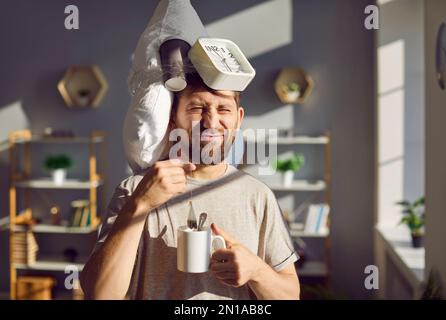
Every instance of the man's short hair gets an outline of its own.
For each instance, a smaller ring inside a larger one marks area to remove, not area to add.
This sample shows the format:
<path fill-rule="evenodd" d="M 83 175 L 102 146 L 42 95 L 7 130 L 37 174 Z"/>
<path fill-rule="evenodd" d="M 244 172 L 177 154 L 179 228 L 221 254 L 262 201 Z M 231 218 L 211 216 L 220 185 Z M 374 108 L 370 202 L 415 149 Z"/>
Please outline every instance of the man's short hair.
<path fill-rule="evenodd" d="M 204 88 L 211 93 L 219 95 L 219 91 L 211 88 L 206 85 L 201 78 L 198 73 L 189 73 L 186 75 L 187 87 L 183 90 L 178 92 L 174 92 L 173 102 L 170 116 L 172 120 L 176 112 L 181 95 L 188 89 L 200 88 Z M 240 107 L 240 98 L 241 92 L 237 91 L 233 91 L 234 93 L 234 98 L 236 103 L 237 109 Z"/>

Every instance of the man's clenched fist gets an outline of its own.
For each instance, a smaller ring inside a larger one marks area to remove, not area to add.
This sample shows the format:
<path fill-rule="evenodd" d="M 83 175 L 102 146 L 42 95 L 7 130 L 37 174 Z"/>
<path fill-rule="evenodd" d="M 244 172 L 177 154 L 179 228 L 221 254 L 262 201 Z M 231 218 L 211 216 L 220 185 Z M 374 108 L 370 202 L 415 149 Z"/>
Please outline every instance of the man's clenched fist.
<path fill-rule="evenodd" d="M 184 163 L 177 159 L 170 159 L 172 160 L 159 161 L 154 164 L 148 171 L 138 185 L 132 196 L 139 212 L 147 213 L 163 204 L 173 197 L 185 192 L 186 188 L 186 174 L 195 170 L 196 166 L 192 163 Z"/>

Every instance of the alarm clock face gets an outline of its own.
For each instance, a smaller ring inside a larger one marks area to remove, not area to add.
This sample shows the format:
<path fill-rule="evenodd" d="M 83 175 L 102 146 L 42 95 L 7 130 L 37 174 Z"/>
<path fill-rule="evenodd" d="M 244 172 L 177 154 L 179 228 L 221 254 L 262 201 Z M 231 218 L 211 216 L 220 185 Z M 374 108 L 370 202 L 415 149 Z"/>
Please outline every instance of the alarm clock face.
<path fill-rule="evenodd" d="M 199 38 L 189 51 L 188 55 L 190 60 L 206 85 L 216 90 L 221 90 L 244 91 L 247 86 L 255 76 L 255 71 L 238 46 L 233 42 L 227 39 L 209 38 Z"/>
<path fill-rule="evenodd" d="M 230 48 L 223 44 L 207 44 L 203 46 L 209 57 L 213 62 L 216 67 L 222 72 L 228 72 L 239 73 L 243 71 L 241 66 L 239 62 L 235 57 Z"/>
<path fill-rule="evenodd" d="M 437 35 L 436 52 L 436 70 L 437 80 L 440 87 L 443 91 L 445 89 L 446 75 L 446 24 L 442 23 L 439 28 Z"/>

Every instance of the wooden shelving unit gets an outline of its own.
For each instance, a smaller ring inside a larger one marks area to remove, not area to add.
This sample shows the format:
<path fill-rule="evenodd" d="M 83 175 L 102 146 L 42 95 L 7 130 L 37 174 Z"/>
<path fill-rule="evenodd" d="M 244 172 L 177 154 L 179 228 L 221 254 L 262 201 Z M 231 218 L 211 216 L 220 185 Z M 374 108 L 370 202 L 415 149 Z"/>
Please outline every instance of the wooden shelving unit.
<path fill-rule="evenodd" d="M 324 149 L 324 180 L 294 180 L 291 186 L 285 186 L 278 182 L 269 180 L 260 176 L 256 177 L 266 184 L 275 192 L 324 192 L 324 201 L 331 207 L 331 134 L 327 132 L 324 136 L 304 136 L 282 137 L 276 137 L 272 139 L 261 138 L 256 140 L 246 136 L 244 138 L 245 143 L 262 143 L 276 141 L 278 145 L 285 145 L 289 146 L 298 145 L 309 145 L 322 146 Z M 300 277 L 313 277 L 324 278 L 326 283 L 329 284 L 331 280 L 331 259 L 330 261 L 331 248 L 330 227 L 326 233 L 312 233 L 304 232 L 303 225 L 292 223 L 289 231 L 292 238 L 302 240 L 310 238 L 321 239 L 324 243 L 324 261 L 305 261 L 302 267 L 297 270 Z"/>
<path fill-rule="evenodd" d="M 55 258 L 41 258 L 35 263 L 31 265 L 15 263 L 13 268 L 21 270 L 50 271 L 61 271 L 63 272 L 68 264 L 75 267 L 80 271 L 82 270 L 84 263 L 77 263 L 67 262 L 63 260 Z"/>
<path fill-rule="evenodd" d="M 290 226 L 290 234 L 292 237 L 303 238 L 303 237 L 308 238 L 324 238 L 328 236 L 329 236 L 329 231 L 321 233 L 313 233 L 305 232 L 304 229 L 304 224 L 302 223 L 296 224 L 298 223 L 292 223 Z"/>
<path fill-rule="evenodd" d="M 49 137 L 32 134 L 30 130 L 22 130 L 9 133 L 10 171 L 9 204 L 10 208 L 9 217 L 9 238 L 10 254 L 9 258 L 10 274 L 10 299 L 17 299 L 17 270 L 24 270 L 47 271 L 49 272 L 64 271 L 67 265 L 73 265 L 82 271 L 83 263 L 68 262 L 59 256 L 47 257 L 39 255 L 37 261 L 31 265 L 20 263 L 14 263 L 13 257 L 14 249 L 14 237 L 17 232 L 30 231 L 34 233 L 63 234 L 73 234 L 86 235 L 96 231 L 100 223 L 98 215 L 98 190 L 101 186 L 102 199 L 105 199 L 106 191 L 105 185 L 106 177 L 105 155 L 106 147 L 105 132 L 95 131 L 88 137 Z M 60 225 L 37 224 L 29 227 L 18 224 L 21 220 L 29 220 L 33 214 L 31 206 L 31 194 L 35 189 L 64 190 L 88 190 L 89 208 L 91 223 L 88 227 L 71 227 Z M 88 165 L 89 171 L 89 179 L 85 181 L 71 179 L 66 181 L 61 185 L 57 185 L 49 178 L 31 178 L 32 168 L 32 158 L 30 144 L 60 144 L 64 147 L 73 143 L 84 144 L 89 147 Z M 23 192 L 23 204 L 24 210 L 19 213 L 17 209 L 18 192 Z M 20 157 L 19 146 L 23 147 L 23 165 L 20 169 Z M 97 171 L 98 155 L 100 153 L 101 165 L 101 172 Z M 102 201 L 101 210 L 105 210 L 105 201 Z M 86 260 L 78 259 L 79 262 Z"/>
<path fill-rule="evenodd" d="M 102 180 L 90 180 L 84 181 L 71 179 L 67 179 L 62 185 L 56 185 L 52 179 L 46 178 L 41 179 L 19 180 L 15 181 L 15 187 L 20 188 L 46 189 L 90 189 L 91 187 L 96 188 L 104 184 Z"/>
<path fill-rule="evenodd" d="M 294 137 L 277 137 L 277 143 L 280 144 L 284 145 L 305 144 L 313 145 L 320 144 L 326 144 L 329 142 L 329 138 L 325 136 L 319 136 L 315 137 L 309 136 L 296 136 Z M 256 142 L 247 137 L 246 136 L 245 141 L 250 142 Z M 259 139 L 255 140 L 258 142 L 262 142 L 265 140 L 263 139 L 259 140 Z"/>
<path fill-rule="evenodd" d="M 36 225 L 31 228 L 32 232 L 37 233 L 60 233 L 83 234 L 88 234 L 94 231 L 96 231 L 96 227 L 91 226 L 87 227 L 72 227 L 55 225 L 39 224 L 37 225 Z M 14 227 L 14 231 L 17 232 L 21 232 L 26 231 L 26 227 L 19 225 L 15 225 Z"/>
<path fill-rule="evenodd" d="M 278 183 L 268 183 L 269 187 L 274 191 L 324 191 L 326 188 L 326 182 L 323 180 L 309 181 L 311 180 L 294 180 L 291 186 L 283 186 L 282 184 Z"/>

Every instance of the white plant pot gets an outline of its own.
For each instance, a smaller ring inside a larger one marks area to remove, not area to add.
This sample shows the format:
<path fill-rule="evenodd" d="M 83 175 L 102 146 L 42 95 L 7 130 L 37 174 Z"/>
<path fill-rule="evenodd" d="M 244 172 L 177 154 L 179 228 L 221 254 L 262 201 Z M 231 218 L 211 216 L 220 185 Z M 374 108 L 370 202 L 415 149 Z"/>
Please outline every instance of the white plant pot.
<path fill-rule="evenodd" d="M 294 171 L 290 170 L 283 172 L 282 174 L 283 184 L 286 188 L 287 187 L 291 186 L 294 178 Z"/>
<path fill-rule="evenodd" d="M 84 97 L 81 97 L 81 96 L 77 98 L 78 101 L 80 105 L 85 107 L 88 106 L 90 99 L 88 96 Z"/>
<path fill-rule="evenodd" d="M 57 170 L 53 170 L 52 173 L 53 180 L 56 185 L 62 185 L 66 179 L 67 170 L 65 169 L 55 169 Z"/>
<path fill-rule="evenodd" d="M 300 91 L 295 91 L 291 92 L 287 92 L 286 94 L 287 100 L 292 101 L 296 101 L 300 96 Z"/>

